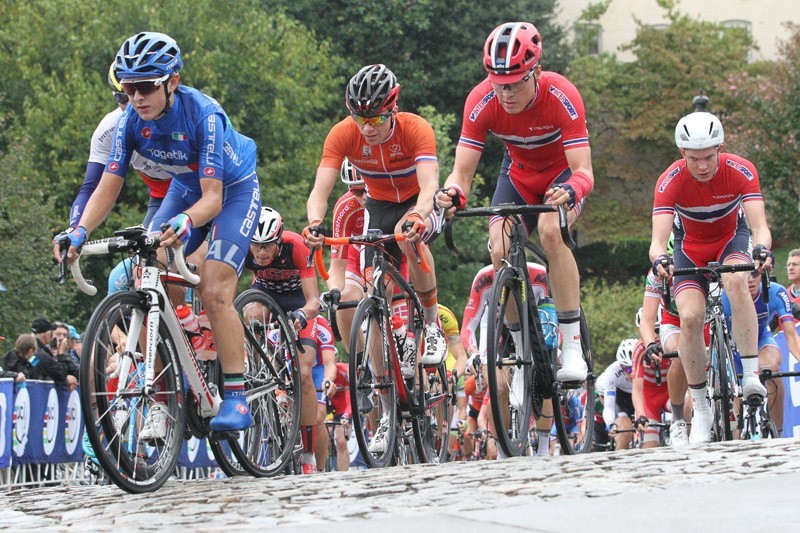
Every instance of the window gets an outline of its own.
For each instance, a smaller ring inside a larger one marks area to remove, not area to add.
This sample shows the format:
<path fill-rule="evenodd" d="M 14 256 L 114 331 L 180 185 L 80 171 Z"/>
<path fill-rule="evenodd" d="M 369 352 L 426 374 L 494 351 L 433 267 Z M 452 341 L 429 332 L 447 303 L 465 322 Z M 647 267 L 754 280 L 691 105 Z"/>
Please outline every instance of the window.
<path fill-rule="evenodd" d="M 602 51 L 602 29 L 600 25 L 595 23 L 577 23 L 574 28 L 575 32 L 575 42 L 577 51 L 582 54 L 587 54 L 591 56 L 598 56 Z"/>

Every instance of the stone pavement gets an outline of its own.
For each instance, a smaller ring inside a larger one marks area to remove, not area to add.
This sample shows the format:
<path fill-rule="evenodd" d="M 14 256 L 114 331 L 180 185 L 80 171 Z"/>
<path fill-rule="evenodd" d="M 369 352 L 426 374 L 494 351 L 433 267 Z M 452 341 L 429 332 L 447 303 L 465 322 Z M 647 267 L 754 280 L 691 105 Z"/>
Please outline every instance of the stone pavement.
<path fill-rule="evenodd" d="M 45 530 L 172 530 L 182 527 L 195 531 L 216 531 L 227 526 L 236 530 L 278 529 L 281 533 L 319 531 L 405 531 L 421 528 L 438 531 L 573 531 L 590 529 L 594 532 L 613 531 L 683 532 L 687 529 L 713 531 L 800 531 L 800 439 L 781 439 L 768 441 L 719 443 L 678 449 L 637 450 L 544 459 L 519 458 L 502 461 L 407 466 L 378 470 L 258 479 L 251 478 L 169 482 L 155 494 L 129 495 L 113 486 L 80 486 L 13 491 L 0 494 L 0 528 L 21 527 Z"/>

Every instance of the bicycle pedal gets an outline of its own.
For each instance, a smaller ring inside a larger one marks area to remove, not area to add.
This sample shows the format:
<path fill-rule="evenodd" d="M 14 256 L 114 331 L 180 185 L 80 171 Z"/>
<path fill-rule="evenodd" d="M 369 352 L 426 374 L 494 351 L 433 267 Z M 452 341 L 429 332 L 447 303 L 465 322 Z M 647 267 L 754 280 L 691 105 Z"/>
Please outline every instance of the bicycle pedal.
<path fill-rule="evenodd" d="M 212 431 L 209 436 L 209 440 L 213 442 L 220 442 L 230 440 L 238 440 L 240 432 L 235 430 L 233 431 Z"/>
<path fill-rule="evenodd" d="M 581 388 L 584 382 L 582 381 L 562 381 L 561 383 L 560 381 L 561 389 L 576 389 Z"/>

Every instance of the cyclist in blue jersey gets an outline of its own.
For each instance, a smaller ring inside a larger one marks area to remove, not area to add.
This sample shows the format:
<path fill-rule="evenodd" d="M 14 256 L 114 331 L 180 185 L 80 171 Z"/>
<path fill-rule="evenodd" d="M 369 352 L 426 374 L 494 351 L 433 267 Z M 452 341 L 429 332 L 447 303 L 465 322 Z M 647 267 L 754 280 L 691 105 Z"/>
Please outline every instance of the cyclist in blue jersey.
<path fill-rule="evenodd" d="M 797 361 L 800 362 L 800 337 L 795 327 L 791 303 L 787 290 L 781 285 L 775 282 L 770 283 L 768 304 L 763 302 L 759 271 L 753 271 L 748 280 L 748 287 L 754 302 L 758 321 L 758 361 L 759 367 L 767 366 L 774 372 L 781 371 L 782 354 L 770 330 L 769 323 L 776 317 L 785 336 L 788 349 Z M 776 424 L 779 436 L 782 432 L 784 404 L 784 387 L 782 379 L 774 379 L 767 382 L 767 394 L 770 417 Z M 730 328 L 731 306 L 728 297 L 723 290 L 722 299 L 724 311 Z M 735 350 L 734 355 L 738 373 L 743 373 L 739 352 Z"/>
<path fill-rule="evenodd" d="M 256 147 L 253 140 L 235 131 L 222 107 L 212 98 L 195 89 L 182 86 L 179 72 L 183 65 L 178 45 L 170 36 L 155 32 L 141 32 L 127 39 L 116 55 L 115 66 L 123 90 L 129 98 L 129 104 L 117 123 L 114 135 L 114 147 L 97 188 L 87 204 L 78 226 L 62 234 L 71 241 L 67 259 L 73 262 L 88 234 L 104 220 L 112 208 L 124 182 L 124 177 L 134 151 L 170 173 L 172 180 L 164 200 L 149 226 L 151 233 L 158 234 L 163 223 L 169 225 L 161 236 L 162 247 L 172 246 L 179 241 L 185 245 L 187 255 L 192 253 L 210 232 L 211 240 L 201 271 L 200 293 L 213 330 L 225 377 L 224 399 L 220 412 L 210 423 L 213 431 L 242 430 L 253 424 L 244 395 L 243 329 L 233 305 L 237 284 L 261 207 L 259 184 L 255 171 Z M 156 404 L 149 410 L 147 424 L 140 434 L 142 440 L 157 440 L 166 432 L 166 412 Z"/>

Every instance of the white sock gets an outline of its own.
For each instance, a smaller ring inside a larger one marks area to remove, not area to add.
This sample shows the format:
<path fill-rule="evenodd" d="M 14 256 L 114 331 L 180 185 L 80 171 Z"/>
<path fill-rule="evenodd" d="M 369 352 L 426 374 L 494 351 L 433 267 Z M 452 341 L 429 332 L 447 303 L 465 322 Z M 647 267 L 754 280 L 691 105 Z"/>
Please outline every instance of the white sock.
<path fill-rule="evenodd" d="M 316 464 L 315 454 L 313 453 L 303 453 L 301 456 L 301 463 L 304 464 Z"/>
<path fill-rule="evenodd" d="M 537 429 L 538 443 L 537 456 L 550 456 L 550 445 L 549 447 L 550 432 L 546 430 Z"/>
<path fill-rule="evenodd" d="M 697 389 L 690 386 L 689 389 L 691 395 L 694 401 L 694 412 L 706 412 L 710 413 L 710 406 L 707 400 L 707 386 Z"/>
<path fill-rule="evenodd" d="M 497 448 L 498 459 L 507 459 L 508 457 L 502 449 L 502 447 L 498 445 Z"/>
<path fill-rule="evenodd" d="M 742 357 L 741 359 L 743 371 L 743 379 L 758 379 L 759 368 L 758 367 L 758 357 L 752 357 L 748 358 Z"/>
<path fill-rule="evenodd" d="M 562 336 L 562 350 L 566 350 L 568 346 L 574 347 L 579 353 L 581 352 L 580 339 L 580 321 L 563 323 L 559 324 Z"/>

